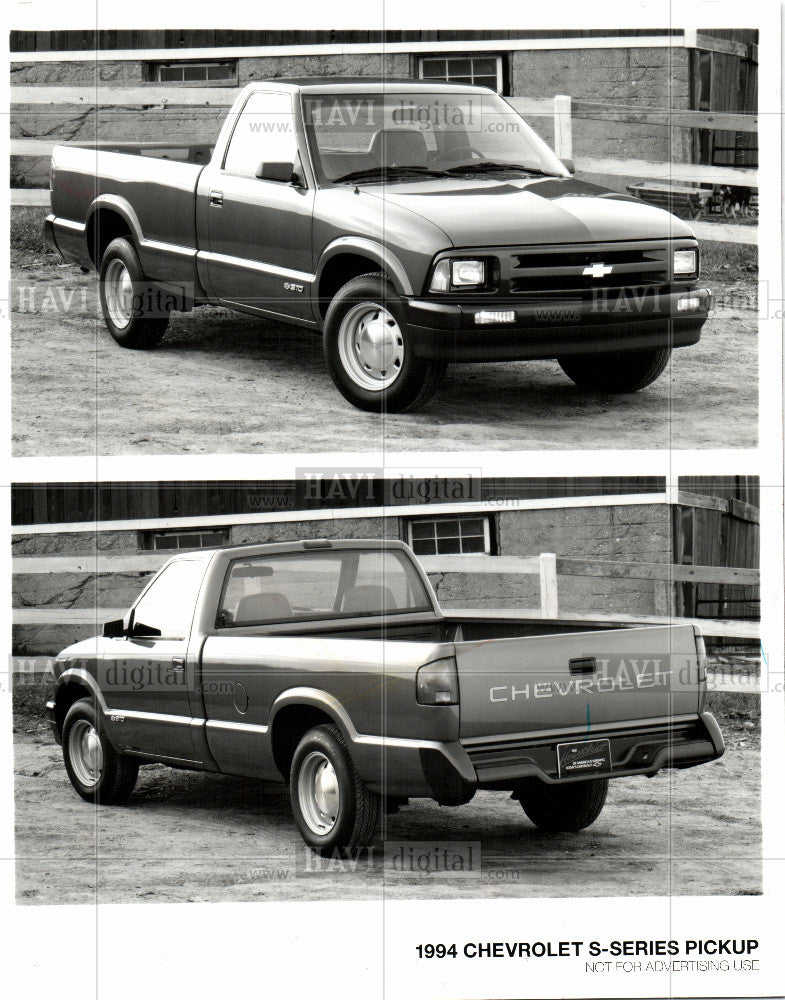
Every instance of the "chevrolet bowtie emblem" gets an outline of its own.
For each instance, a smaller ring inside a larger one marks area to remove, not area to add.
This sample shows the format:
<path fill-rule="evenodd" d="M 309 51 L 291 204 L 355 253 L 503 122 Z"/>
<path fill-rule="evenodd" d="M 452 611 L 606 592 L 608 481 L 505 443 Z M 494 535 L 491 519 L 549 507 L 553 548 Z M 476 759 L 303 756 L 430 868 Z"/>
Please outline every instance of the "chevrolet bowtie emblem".
<path fill-rule="evenodd" d="M 602 263 L 595 263 L 583 269 L 582 275 L 594 278 L 600 278 L 609 274 L 613 271 L 613 266 L 607 266 Z"/>

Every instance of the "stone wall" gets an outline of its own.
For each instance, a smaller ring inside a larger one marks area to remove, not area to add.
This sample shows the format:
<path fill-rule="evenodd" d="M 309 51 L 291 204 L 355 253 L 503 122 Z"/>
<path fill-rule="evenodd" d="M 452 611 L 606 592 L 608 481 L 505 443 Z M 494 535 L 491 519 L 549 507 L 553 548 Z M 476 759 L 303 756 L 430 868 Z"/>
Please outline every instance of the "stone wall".
<path fill-rule="evenodd" d="M 500 510 L 496 518 L 500 555 L 533 556 L 545 551 L 571 557 L 669 563 L 671 559 L 670 507 L 663 504 L 559 508 L 543 510 Z M 87 573 L 14 574 L 14 608 L 126 608 L 135 600 L 149 574 L 126 572 L 99 575 Z M 578 612 L 664 614 L 671 610 L 668 584 L 663 582 L 564 576 L 559 577 L 559 601 L 561 609 Z M 446 607 L 533 608 L 539 607 L 539 582 L 536 576 L 449 573 L 431 577 L 440 601 Z M 231 543 L 292 541 L 323 537 L 356 538 L 394 538 L 405 537 L 399 517 L 355 518 L 349 516 L 329 521 L 320 520 L 233 526 L 230 532 Z M 140 553 L 137 530 L 113 530 L 95 533 L 40 534 L 14 537 L 13 555 L 112 555 Z M 94 625 L 30 625 L 14 627 L 14 650 L 20 654 L 52 654 L 70 643 L 95 634 L 101 622 Z"/>
<path fill-rule="evenodd" d="M 178 143 L 211 142 L 217 136 L 226 108 L 159 109 L 138 107 L 100 108 L 100 91 L 144 84 L 143 61 L 108 60 L 97 63 L 87 61 L 25 62 L 22 58 L 11 66 L 11 85 L 70 86 L 96 86 L 99 107 L 14 106 L 11 118 L 11 137 L 86 141 L 98 136 L 104 140 L 167 141 Z M 508 54 L 511 95 L 534 98 L 550 98 L 559 93 L 583 99 L 649 106 L 689 107 L 689 51 L 679 46 L 656 48 L 608 48 L 516 51 Z M 670 149 L 669 128 L 629 120 L 629 116 L 610 115 L 599 121 L 578 117 L 573 120 L 573 155 L 685 161 L 690 159 L 690 132 L 676 129 L 675 148 Z M 313 56 L 263 56 L 238 59 L 238 76 L 241 86 L 255 79 L 297 76 L 414 76 L 416 57 L 406 53 L 379 55 L 345 53 Z M 14 158 L 15 185 L 46 186 L 47 158 Z M 554 133 L 552 115 L 530 116 L 529 123 L 551 145 Z"/>
<path fill-rule="evenodd" d="M 511 53 L 511 94 L 536 99 L 562 94 L 581 100 L 636 105 L 642 107 L 672 107 L 686 110 L 690 108 L 689 51 L 683 47 L 630 48 L 522 51 Z M 645 159 L 659 161 L 689 161 L 690 130 L 674 130 L 676 139 L 671 150 L 670 128 L 631 120 L 629 115 L 607 114 L 600 121 L 573 117 L 573 153 L 576 158 L 580 156 Z M 544 117 L 529 121 L 549 143 L 553 143 L 553 122 Z"/>

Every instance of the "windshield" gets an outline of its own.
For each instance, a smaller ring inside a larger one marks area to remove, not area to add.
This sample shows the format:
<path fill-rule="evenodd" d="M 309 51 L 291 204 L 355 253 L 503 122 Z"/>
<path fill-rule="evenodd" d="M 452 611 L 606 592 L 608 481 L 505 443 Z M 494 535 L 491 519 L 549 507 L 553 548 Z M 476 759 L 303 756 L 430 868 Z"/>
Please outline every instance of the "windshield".
<path fill-rule="evenodd" d="M 216 623 L 219 628 L 245 626 L 276 622 L 318 620 L 431 611 L 432 605 L 421 580 L 410 559 L 399 549 L 346 549 L 291 553 L 238 559 L 230 564 L 224 585 Z"/>
<path fill-rule="evenodd" d="M 503 173 L 570 176 L 557 157 L 512 108 L 497 95 L 488 93 L 433 92 L 304 96 L 304 116 L 318 175 L 329 182 L 409 179 L 413 176 L 440 176 Z"/>

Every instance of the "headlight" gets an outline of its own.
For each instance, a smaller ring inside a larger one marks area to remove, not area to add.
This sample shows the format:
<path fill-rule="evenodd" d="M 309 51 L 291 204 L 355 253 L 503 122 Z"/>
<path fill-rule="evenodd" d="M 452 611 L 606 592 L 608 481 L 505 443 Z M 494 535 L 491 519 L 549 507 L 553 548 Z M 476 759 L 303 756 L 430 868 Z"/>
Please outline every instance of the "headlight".
<path fill-rule="evenodd" d="M 488 261 L 481 259 L 442 259 L 435 267 L 432 276 L 430 291 L 439 292 L 461 289 L 481 288 L 487 284 L 488 276 Z"/>
<path fill-rule="evenodd" d="M 459 287 L 478 286 L 485 283 L 485 262 L 481 260 L 457 260 L 452 262 L 452 286 Z"/>
<path fill-rule="evenodd" d="M 438 705 L 457 704 L 459 699 L 458 692 L 458 686 L 457 667 L 454 658 L 445 658 L 427 664 L 419 669 L 416 678 L 417 703 L 424 705 Z"/>
<path fill-rule="evenodd" d="M 673 267 L 674 275 L 697 275 L 697 250 L 675 250 L 673 256 Z"/>

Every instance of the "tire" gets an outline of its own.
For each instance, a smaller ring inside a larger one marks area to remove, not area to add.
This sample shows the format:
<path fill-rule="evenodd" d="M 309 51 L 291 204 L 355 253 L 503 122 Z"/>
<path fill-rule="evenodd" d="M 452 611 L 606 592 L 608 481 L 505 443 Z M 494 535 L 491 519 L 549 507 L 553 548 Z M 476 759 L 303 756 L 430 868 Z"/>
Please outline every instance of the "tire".
<path fill-rule="evenodd" d="M 346 399 L 359 409 L 376 412 L 403 412 L 421 407 L 435 394 L 446 372 L 446 363 L 426 360 L 416 356 L 411 335 L 406 324 L 401 299 L 381 273 L 369 273 L 350 280 L 337 293 L 329 305 L 325 320 L 323 348 L 327 369 L 337 388 Z M 362 336 L 362 328 L 376 332 L 381 331 L 385 337 L 383 351 Z M 364 341 L 366 354 L 362 354 L 360 341 Z"/>
<path fill-rule="evenodd" d="M 381 799 L 376 793 L 370 792 L 357 777 L 347 744 L 338 728 L 330 723 L 309 730 L 300 742 L 293 756 L 290 774 L 290 797 L 295 820 L 306 843 L 320 854 L 328 855 L 335 851 L 365 847 L 373 840 L 379 823 Z"/>
<path fill-rule="evenodd" d="M 114 340 L 122 347 L 143 350 L 157 347 L 164 335 L 169 321 L 169 313 L 160 311 L 155 315 L 146 315 L 142 309 L 152 299 L 159 300 L 154 290 L 145 279 L 136 249 L 127 238 L 117 238 L 109 244 L 102 258 L 99 271 L 99 291 L 102 311 L 105 323 Z"/>
<path fill-rule="evenodd" d="M 605 804 L 609 783 L 607 777 L 560 785 L 549 785 L 537 779 L 525 779 L 514 792 L 528 818 L 540 829 L 547 832 L 576 832 L 589 826 L 598 818 Z"/>
<path fill-rule="evenodd" d="M 668 365 L 671 353 L 671 348 L 660 348 L 637 352 L 624 352 L 616 354 L 584 355 L 565 356 L 557 360 L 566 375 L 578 386 L 589 391 L 614 394 L 635 392 L 649 385 L 659 377 Z"/>
<path fill-rule="evenodd" d="M 82 699 L 73 704 L 66 715 L 62 732 L 62 747 L 65 766 L 70 780 L 77 793 L 88 802 L 101 805 L 118 804 L 127 800 L 134 788 L 138 774 L 138 762 L 116 751 L 108 741 L 102 724 L 101 715 L 92 699 Z"/>

